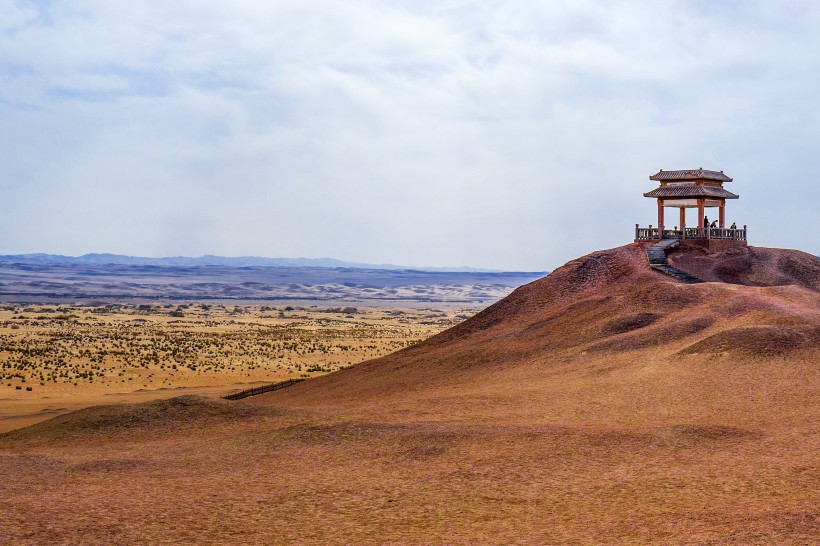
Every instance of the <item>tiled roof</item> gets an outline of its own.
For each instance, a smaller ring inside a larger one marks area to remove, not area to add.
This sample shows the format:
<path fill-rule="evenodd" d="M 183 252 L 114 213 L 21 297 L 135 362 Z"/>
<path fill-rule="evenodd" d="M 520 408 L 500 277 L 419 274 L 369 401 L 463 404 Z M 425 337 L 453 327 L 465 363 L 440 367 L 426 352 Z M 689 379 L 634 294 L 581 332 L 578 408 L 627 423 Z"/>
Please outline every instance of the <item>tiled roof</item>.
<path fill-rule="evenodd" d="M 724 182 L 731 182 L 733 179 L 727 176 L 722 172 L 706 170 L 700 169 L 684 170 L 660 171 L 654 175 L 650 176 L 650 180 L 662 181 L 679 180 L 695 180 L 699 179 L 714 180 Z"/>
<path fill-rule="evenodd" d="M 646 197 L 657 198 L 670 198 L 705 197 L 712 197 L 730 199 L 737 199 L 740 197 L 722 188 L 696 185 L 677 186 L 662 186 L 642 195 Z"/>

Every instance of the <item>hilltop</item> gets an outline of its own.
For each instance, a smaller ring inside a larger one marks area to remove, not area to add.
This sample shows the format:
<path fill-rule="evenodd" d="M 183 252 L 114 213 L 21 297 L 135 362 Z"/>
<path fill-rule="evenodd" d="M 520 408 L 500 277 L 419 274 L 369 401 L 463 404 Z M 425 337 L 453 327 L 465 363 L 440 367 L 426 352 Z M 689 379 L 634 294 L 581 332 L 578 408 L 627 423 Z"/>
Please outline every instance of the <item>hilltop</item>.
<path fill-rule="evenodd" d="M 820 259 L 802 252 L 751 247 L 715 254 L 685 248 L 670 256 L 670 264 L 709 282 L 684 285 L 647 267 L 644 244 L 633 244 L 581 257 L 523 287 L 466 321 L 416 346 L 231 406 L 196 398 L 162 407 L 90 410 L 0 436 L 0 470 L 17 478 L 1 487 L 11 506 L 0 533 L 33 541 L 148 541 L 170 536 L 182 541 L 253 539 L 265 542 L 429 543 L 433 542 L 806 544 L 818 536 L 820 421 Z M 120 419 L 137 421 L 124 431 Z M 48 514 L 48 527 L 33 514 Z"/>

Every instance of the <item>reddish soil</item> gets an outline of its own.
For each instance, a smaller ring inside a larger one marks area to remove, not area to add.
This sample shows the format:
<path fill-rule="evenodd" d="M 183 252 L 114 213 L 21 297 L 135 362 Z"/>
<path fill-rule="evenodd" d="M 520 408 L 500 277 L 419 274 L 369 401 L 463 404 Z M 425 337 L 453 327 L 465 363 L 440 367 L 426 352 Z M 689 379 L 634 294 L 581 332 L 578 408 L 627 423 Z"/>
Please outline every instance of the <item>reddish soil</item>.
<path fill-rule="evenodd" d="M 721 282 L 751 286 L 773 286 L 796 285 L 816 291 L 820 285 L 820 258 L 800 251 L 752 247 L 737 247 L 724 252 L 710 253 L 700 247 L 686 247 L 669 255 L 670 264 L 706 281 Z"/>
<path fill-rule="evenodd" d="M 687 249 L 670 257 L 674 266 L 713 282 L 687 286 L 648 269 L 642 244 L 633 244 L 575 259 L 543 279 L 530 283 L 471 319 L 417 346 L 241 403 L 193 397 L 128 406 L 91 408 L 0 436 L 0 472 L 12 478 L 0 486 L 5 503 L 0 535 L 14 542 L 49 543 L 217 542 L 462 543 L 808 544 L 820 537 L 820 433 L 820 259 L 795 251 L 753 248 L 717 255 Z"/>

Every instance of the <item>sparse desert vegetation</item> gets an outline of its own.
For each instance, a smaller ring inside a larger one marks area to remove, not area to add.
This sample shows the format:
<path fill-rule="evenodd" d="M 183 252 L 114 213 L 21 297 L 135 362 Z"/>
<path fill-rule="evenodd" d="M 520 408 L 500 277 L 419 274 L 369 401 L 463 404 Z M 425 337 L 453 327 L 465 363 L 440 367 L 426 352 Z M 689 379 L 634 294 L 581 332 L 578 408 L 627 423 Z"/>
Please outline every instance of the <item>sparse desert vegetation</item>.
<path fill-rule="evenodd" d="M 112 303 L 84 305 L 33 305 L 7 304 L 0 306 L 0 431 L 16 427 L 17 421 L 4 421 L 1 417 L 13 417 L 54 406 L 55 399 L 72 405 L 88 405 L 95 397 L 117 393 L 152 391 L 169 396 L 158 389 L 200 388 L 213 387 L 212 391 L 229 392 L 233 384 L 237 390 L 245 384 L 316 376 L 407 347 L 467 318 L 474 309 L 387 309 L 346 305 L 335 307 L 289 305 L 195 304 L 134 304 Z"/>

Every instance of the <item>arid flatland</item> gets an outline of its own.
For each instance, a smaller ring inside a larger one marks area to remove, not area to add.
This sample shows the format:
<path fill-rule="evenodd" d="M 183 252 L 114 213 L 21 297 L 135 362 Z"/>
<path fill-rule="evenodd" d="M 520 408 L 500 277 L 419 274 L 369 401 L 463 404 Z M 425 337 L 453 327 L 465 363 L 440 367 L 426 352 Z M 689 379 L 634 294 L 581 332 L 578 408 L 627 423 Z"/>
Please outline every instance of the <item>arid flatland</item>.
<path fill-rule="evenodd" d="M 407 347 L 468 318 L 476 309 L 457 306 L 422 309 L 285 305 L 195 304 L 131 304 L 114 303 L 94 305 L 0 305 L 0 433 L 73 409 L 97 404 L 168 397 L 174 393 L 225 394 L 257 383 L 312 377 Z"/>

